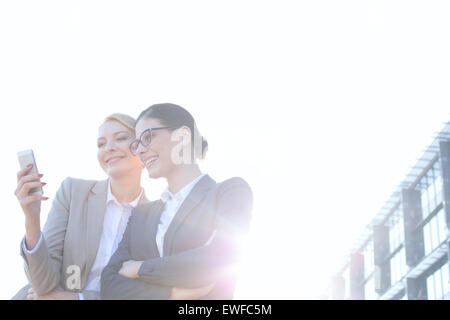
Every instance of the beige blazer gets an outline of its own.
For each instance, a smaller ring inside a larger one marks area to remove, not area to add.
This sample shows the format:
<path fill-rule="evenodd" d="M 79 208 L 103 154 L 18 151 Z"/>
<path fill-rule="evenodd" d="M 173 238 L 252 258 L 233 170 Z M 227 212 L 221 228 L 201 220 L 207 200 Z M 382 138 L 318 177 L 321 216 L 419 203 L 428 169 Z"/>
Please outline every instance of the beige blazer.
<path fill-rule="evenodd" d="M 43 230 L 43 241 L 36 251 L 29 254 L 24 251 L 21 243 L 20 252 L 24 260 L 25 272 L 30 284 L 23 288 L 15 295 L 12 299 L 25 299 L 30 285 L 39 294 L 44 294 L 54 289 L 58 284 L 66 290 L 74 292 L 82 292 L 85 299 L 100 299 L 99 292 L 84 290 L 89 273 L 96 258 L 102 231 L 103 222 L 106 209 L 106 203 L 108 180 L 99 181 L 70 178 L 65 179 L 57 192 Z M 147 203 L 148 201 L 144 195 L 139 203 Z"/>

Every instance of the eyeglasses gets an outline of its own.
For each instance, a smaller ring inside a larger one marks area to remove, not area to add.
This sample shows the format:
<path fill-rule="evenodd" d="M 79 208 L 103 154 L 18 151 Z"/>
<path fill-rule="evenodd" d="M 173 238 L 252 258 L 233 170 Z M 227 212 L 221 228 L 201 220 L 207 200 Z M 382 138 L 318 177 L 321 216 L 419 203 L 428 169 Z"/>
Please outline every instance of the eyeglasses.
<path fill-rule="evenodd" d="M 165 127 L 149 128 L 142 132 L 140 138 L 134 141 L 130 144 L 129 148 L 132 154 L 135 156 L 137 155 L 137 150 L 140 144 L 144 147 L 149 146 L 152 140 L 152 132 L 156 130 L 168 129 L 172 129 L 174 127 L 169 127 Z"/>

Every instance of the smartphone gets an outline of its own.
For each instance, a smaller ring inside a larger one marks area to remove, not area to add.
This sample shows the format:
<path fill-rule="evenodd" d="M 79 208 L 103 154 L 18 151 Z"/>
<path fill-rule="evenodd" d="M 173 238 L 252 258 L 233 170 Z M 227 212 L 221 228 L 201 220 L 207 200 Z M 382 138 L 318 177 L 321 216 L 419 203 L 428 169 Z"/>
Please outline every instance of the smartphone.
<path fill-rule="evenodd" d="M 38 174 L 38 170 L 37 168 L 35 159 L 34 154 L 32 149 L 22 151 L 18 152 L 18 158 L 21 170 L 25 168 L 28 164 L 33 164 L 32 168 L 28 171 L 27 175 Z M 29 194 L 30 195 L 36 192 L 38 192 L 41 196 L 43 193 L 42 187 L 37 187 L 39 188 L 34 188 L 30 189 Z M 36 180 L 34 181 L 40 181 L 40 179 Z"/>

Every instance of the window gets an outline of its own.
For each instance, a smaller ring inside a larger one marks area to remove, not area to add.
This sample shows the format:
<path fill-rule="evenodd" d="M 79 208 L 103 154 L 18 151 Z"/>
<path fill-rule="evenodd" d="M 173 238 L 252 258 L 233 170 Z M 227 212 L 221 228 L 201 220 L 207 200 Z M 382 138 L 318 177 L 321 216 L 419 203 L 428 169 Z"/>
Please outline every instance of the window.
<path fill-rule="evenodd" d="M 406 272 L 406 263 L 405 252 L 404 248 L 402 248 L 391 258 L 390 262 L 391 280 L 391 284 L 393 285 L 395 284 L 402 279 Z"/>
<path fill-rule="evenodd" d="M 437 206 L 436 201 L 436 192 L 435 181 L 434 170 L 432 169 L 428 171 L 428 180 L 429 184 L 428 189 L 428 195 L 429 199 L 430 209 L 434 209 Z"/>
<path fill-rule="evenodd" d="M 441 268 L 442 276 L 442 281 L 444 295 L 450 293 L 449 274 L 449 264 L 447 263 Z"/>
<path fill-rule="evenodd" d="M 363 250 L 364 262 L 364 279 L 367 279 L 374 271 L 374 253 L 373 240 L 370 240 L 364 248 Z"/>
<path fill-rule="evenodd" d="M 342 275 L 344 279 L 345 287 L 345 294 L 344 299 L 349 299 L 350 297 L 350 270 L 349 266 L 347 266 Z"/>
<path fill-rule="evenodd" d="M 448 281 L 449 277 L 449 270 L 448 261 L 438 269 L 432 274 L 427 278 L 427 292 L 429 300 L 434 300 L 443 299 L 446 294 L 448 293 L 449 289 L 449 285 Z"/>
<path fill-rule="evenodd" d="M 365 299 L 368 300 L 374 300 L 378 299 L 378 295 L 375 290 L 375 280 L 374 276 L 371 276 L 369 280 L 366 282 L 365 287 Z"/>
<path fill-rule="evenodd" d="M 421 197 L 422 209 L 423 215 L 421 216 L 426 217 L 430 213 L 428 199 L 428 195 L 427 193 L 428 189 L 426 188 L 424 188 L 421 193 Z M 426 179 L 426 176 L 424 176 L 421 180 Z"/>
<path fill-rule="evenodd" d="M 436 191 L 436 203 L 439 205 L 443 200 L 442 196 L 443 182 L 441 175 L 437 176 L 435 181 Z"/>
<path fill-rule="evenodd" d="M 447 227 L 446 222 L 444 209 L 442 208 L 437 214 L 438 229 L 439 235 L 439 239 L 440 243 L 441 243 L 447 239 Z"/>
<path fill-rule="evenodd" d="M 409 268 L 406 263 L 406 255 L 405 250 L 406 249 L 402 248 L 399 253 L 400 255 L 400 259 L 402 271 L 402 277 L 405 274 L 409 271 Z"/>
<path fill-rule="evenodd" d="M 390 217 L 389 220 L 389 233 L 390 251 L 391 253 L 397 249 L 404 241 L 404 226 L 403 215 L 402 211 L 403 211 L 401 204 L 393 213 Z"/>
<path fill-rule="evenodd" d="M 434 277 L 433 275 L 432 275 L 427 278 L 427 292 L 428 300 L 435 300 L 436 298 L 435 292 Z"/>
<path fill-rule="evenodd" d="M 439 245 L 439 231 L 437 223 L 437 217 L 435 216 L 429 221 L 431 233 L 431 244 L 432 250 L 438 247 Z"/>
<path fill-rule="evenodd" d="M 432 252 L 431 239 L 431 232 L 429 223 L 428 223 L 424 226 L 423 231 L 424 241 L 425 255 L 425 256 Z"/>
<path fill-rule="evenodd" d="M 420 181 L 418 185 L 420 186 L 423 217 L 426 218 L 429 214 L 435 210 L 438 205 L 442 202 L 442 187 L 443 181 L 441 175 L 439 161 L 437 161 L 427 172 Z"/>
<path fill-rule="evenodd" d="M 445 220 L 445 214 L 442 208 L 423 228 L 424 239 L 425 251 L 425 255 L 429 254 L 443 242 L 447 239 L 447 228 Z"/>

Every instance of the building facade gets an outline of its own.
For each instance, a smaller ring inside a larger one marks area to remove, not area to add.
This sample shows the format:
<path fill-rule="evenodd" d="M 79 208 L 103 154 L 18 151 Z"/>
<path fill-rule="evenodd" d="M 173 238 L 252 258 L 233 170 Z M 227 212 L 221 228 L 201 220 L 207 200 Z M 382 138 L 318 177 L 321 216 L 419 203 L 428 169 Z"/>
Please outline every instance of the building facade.
<path fill-rule="evenodd" d="M 421 300 L 450 299 L 449 270 L 449 253 L 450 241 L 449 237 L 450 217 L 450 121 L 444 127 L 387 201 L 371 222 L 366 227 L 350 252 L 345 263 L 332 280 L 330 295 L 331 299 L 396 299 Z"/>

